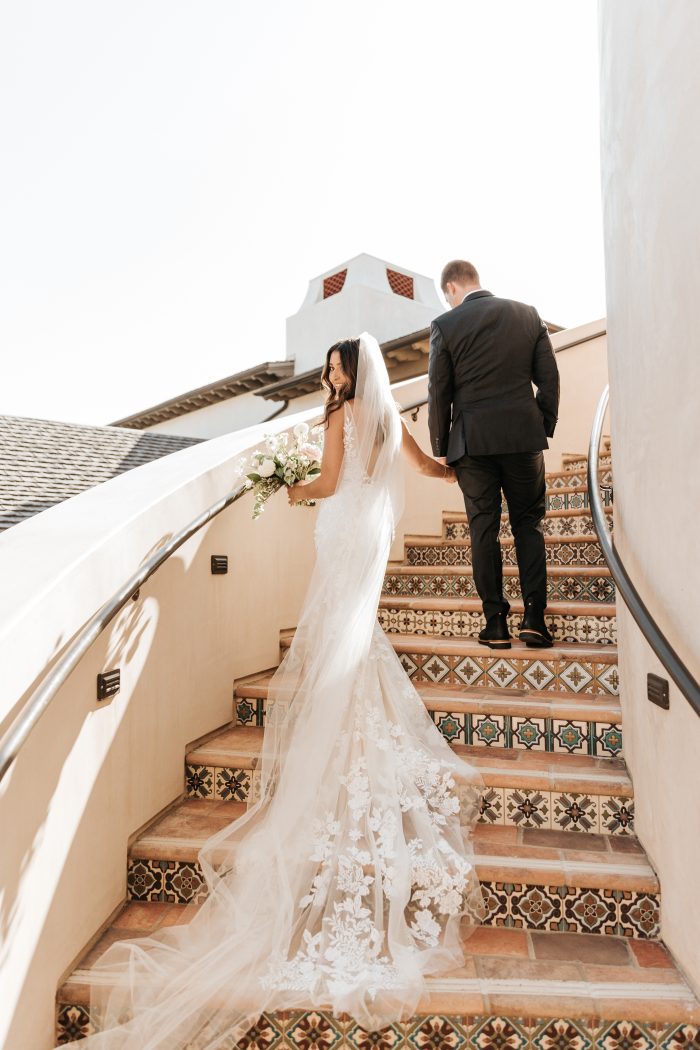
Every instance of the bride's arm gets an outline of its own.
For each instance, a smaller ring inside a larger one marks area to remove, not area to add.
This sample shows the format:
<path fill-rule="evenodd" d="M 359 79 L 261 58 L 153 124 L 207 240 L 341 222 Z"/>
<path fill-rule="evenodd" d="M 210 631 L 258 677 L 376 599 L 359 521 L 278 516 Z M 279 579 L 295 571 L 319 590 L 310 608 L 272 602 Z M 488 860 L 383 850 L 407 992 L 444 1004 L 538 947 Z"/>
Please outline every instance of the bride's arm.
<path fill-rule="evenodd" d="M 343 426 L 344 412 L 342 408 L 331 413 L 325 433 L 320 475 L 314 480 L 305 484 L 298 483 L 288 487 L 288 498 L 291 505 L 302 499 L 318 499 L 331 496 L 336 490 L 344 453 L 343 438 Z"/>
<path fill-rule="evenodd" d="M 427 476 L 439 478 L 452 482 L 456 481 L 456 475 L 454 469 L 426 455 L 414 439 L 408 428 L 406 421 L 402 418 L 402 426 L 403 438 L 402 449 L 411 466 L 420 473 Z"/>

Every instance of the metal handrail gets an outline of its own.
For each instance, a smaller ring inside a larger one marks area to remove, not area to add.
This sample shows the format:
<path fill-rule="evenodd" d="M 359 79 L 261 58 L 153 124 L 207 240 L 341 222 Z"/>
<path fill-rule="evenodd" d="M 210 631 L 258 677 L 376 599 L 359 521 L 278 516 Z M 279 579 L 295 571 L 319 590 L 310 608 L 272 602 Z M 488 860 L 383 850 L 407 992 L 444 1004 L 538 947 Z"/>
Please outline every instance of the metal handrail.
<path fill-rule="evenodd" d="M 600 493 L 599 478 L 599 458 L 603 424 L 609 398 L 609 389 L 607 385 L 601 396 L 593 422 L 588 453 L 587 471 L 590 509 L 594 526 L 603 555 L 620 594 L 642 633 L 673 681 L 686 698 L 696 713 L 700 716 L 700 686 L 679 657 L 657 625 L 633 583 L 616 549 L 607 525 Z"/>
<path fill-rule="evenodd" d="M 248 489 L 246 484 L 242 484 L 221 498 L 176 534 L 158 551 L 151 555 L 121 588 L 84 625 L 55 664 L 42 678 L 0 740 L 0 782 L 9 769 L 28 736 L 68 677 L 97 638 L 131 598 L 135 598 L 140 588 L 175 551 L 212 519 L 239 499 Z"/>
<path fill-rule="evenodd" d="M 426 397 L 408 405 L 400 409 L 401 414 L 408 413 L 413 413 L 412 417 L 414 422 L 417 420 L 419 408 L 428 403 L 428 398 Z"/>

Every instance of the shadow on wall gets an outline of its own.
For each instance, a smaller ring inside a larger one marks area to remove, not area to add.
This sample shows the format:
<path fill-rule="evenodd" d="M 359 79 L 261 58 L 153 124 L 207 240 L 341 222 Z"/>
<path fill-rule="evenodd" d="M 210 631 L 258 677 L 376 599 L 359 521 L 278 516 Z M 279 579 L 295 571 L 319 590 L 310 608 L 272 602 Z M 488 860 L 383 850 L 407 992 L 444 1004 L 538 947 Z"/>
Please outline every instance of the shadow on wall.
<path fill-rule="evenodd" d="M 194 649 L 191 612 L 203 613 L 187 599 L 195 587 L 190 578 L 210 571 L 200 535 L 198 545 L 174 555 L 142 589 L 138 600 L 129 602 L 68 679 L 37 726 L 7 776 L 0 797 L 1 824 L 12 833 L 4 835 L 0 911 L 0 940 L 5 946 L 8 975 L 3 1005 L 13 1013 L 0 1024 L 0 1045 L 21 1046 L 28 1017 L 46 997 L 46 972 L 38 974 L 36 951 L 48 939 L 61 943 L 66 916 L 76 916 L 76 898 L 85 893 L 100 900 L 99 912 L 106 920 L 124 894 L 126 869 L 125 838 L 182 792 L 182 737 L 192 719 L 170 702 L 184 667 L 202 659 L 217 659 L 214 653 Z M 180 784 L 174 762 L 171 797 L 161 799 L 148 797 L 148 775 L 143 776 L 144 796 L 134 803 L 135 785 L 129 778 L 147 773 L 149 764 L 168 761 L 179 753 Z M 95 849 L 104 851 L 104 875 L 99 886 L 81 884 L 82 857 Z M 121 671 L 121 692 L 96 705 L 96 673 L 118 667 Z M 115 818 L 100 842 L 92 841 L 86 829 L 110 811 Z M 230 698 L 229 658 L 222 654 L 222 697 Z M 217 587 L 199 590 L 206 595 L 216 611 Z M 78 941 L 84 944 L 95 932 L 94 926 L 79 932 Z M 129 811 L 139 813 L 134 827 L 123 828 Z M 167 534 L 144 556 L 148 557 L 171 537 Z M 56 656 L 65 644 L 60 635 L 54 648 Z M 42 776 L 33 775 L 39 762 Z"/>

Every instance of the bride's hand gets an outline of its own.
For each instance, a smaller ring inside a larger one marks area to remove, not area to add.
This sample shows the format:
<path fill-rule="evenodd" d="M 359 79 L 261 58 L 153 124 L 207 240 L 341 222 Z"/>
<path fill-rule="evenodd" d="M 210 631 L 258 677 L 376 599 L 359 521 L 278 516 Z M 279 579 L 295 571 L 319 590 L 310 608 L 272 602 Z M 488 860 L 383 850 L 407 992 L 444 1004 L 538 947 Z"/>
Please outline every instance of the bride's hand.
<path fill-rule="evenodd" d="M 457 482 L 457 477 L 455 468 L 448 466 L 446 468 L 445 480 L 451 484 Z"/>
<path fill-rule="evenodd" d="M 287 491 L 288 501 L 290 506 L 294 506 L 302 497 L 299 491 L 300 487 L 298 484 L 294 484 L 287 487 Z"/>

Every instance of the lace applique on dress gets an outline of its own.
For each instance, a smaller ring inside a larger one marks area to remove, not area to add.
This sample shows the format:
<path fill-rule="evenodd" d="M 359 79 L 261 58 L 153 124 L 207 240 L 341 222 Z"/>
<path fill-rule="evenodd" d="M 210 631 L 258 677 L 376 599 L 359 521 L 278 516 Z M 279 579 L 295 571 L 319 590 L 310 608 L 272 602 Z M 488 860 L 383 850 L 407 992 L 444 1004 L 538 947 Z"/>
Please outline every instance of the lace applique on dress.
<path fill-rule="evenodd" d="M 431 948 L 439 945 L 446 921 L 463 913 L 467 894 L 472 882 L 472 865 L 453 848 L 441 831 L 460 810 L 451 763 L 438 762 L 429 752 L 404 739 L 406 735 L 402 725 L 386 719 L 376 705 L 357 702 L 352 731 L 355 740 L 387 753 L 387 764 L 396 778 L 391 790 L 383 796 L 371 791 L 367 757 L 360 753 L 340 780 L 346 791 L 341 815 L 349 814 L 349 820 L 338 819 L 332 811 L 314 823 L 310 859 L 320 865 L 307 893 L 298 903 L 299 909 L 323 905 L 330 892 L 334 900 L 332 915 L 323 918 L 318 932 L 303 931 L 303 946 L 289 959 L 274 957 L 262 982 L 264 987 L 310 992 L 324 985 L 333 996 L 351 990 L 361 981 L 371 998 L 380 990 L 399 986 L 399 971 L 390 956 L 381 953 L 385 936 L 375 925 L 366 898 L 371 901 L 377 879 L 387 902 L 395 898 L 395 860 L 402 813 L 422 811 L 435 831 L 434 845 L 427 848 L 421 838 L 414 837 L 405 842 L 410 858 L 410 898 L 404 912 L 415 943 L 410 950 L 417 951 L 419 942 Z"/>

